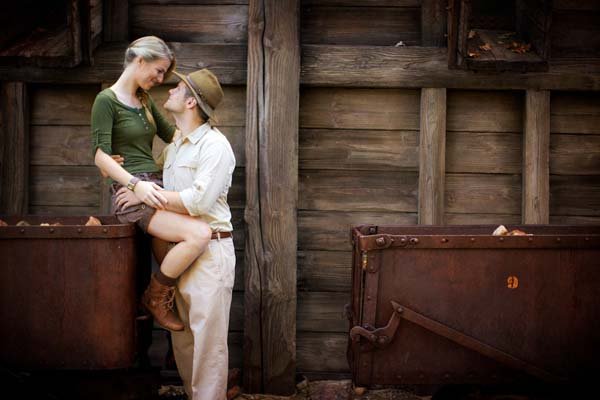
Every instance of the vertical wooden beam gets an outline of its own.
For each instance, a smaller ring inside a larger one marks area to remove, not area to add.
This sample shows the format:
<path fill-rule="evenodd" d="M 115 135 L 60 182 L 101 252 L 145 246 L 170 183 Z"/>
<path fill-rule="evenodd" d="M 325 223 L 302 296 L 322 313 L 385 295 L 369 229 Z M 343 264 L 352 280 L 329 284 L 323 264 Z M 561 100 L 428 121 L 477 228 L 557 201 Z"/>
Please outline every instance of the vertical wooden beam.
<path fill-rule="evenodd" d="M 447 44 L 447 39 L 446 35 L 447 29 L 447 19 L 446 0 L 422 0 L 421 9 L 421 46 L 440 47 L 445 47 Z"/>
<path fill-rule="evenodd" d="M 0 213 L 16 215 L 28 214 L 29 176 L 29 108 L 26 84 L 22 82 L 5 82 L 0 84 L 0 118 L 2 122 L 0 133 L 0 139 L 2 146 L 0 165 Z"/>
<path fill-rule="evenodd" d="M 103 6 L 104 13 L 103 16 L 103 37 L 105 42 L 120 41 L 129 41 L 129 0 L 105 0 Z"/>
<path fill-rule="evenodd" d="M 299 20 L 300 0 L 250 0 L 249 5 L 246 145 L 246 180 L 247 202 L 245 215 L 248 231 L 246 239 L 244 354 L 244 388 L 250 392 L 262 392 L 285 395 L 295 392 L 296 347 L 295 343 L 296 323 L 297 213 L 298 166 L 299 75 L 300 71 Z"/>
<path fill-rule="evenodd" d="M 549 224 L 549 169 L 550 125 L 550 92 L 546 90 L 526 90 L 525 99 L 523 144 L 522 193 L 522 224 Z"/>
<path fill-rule="evenodd" d="M 419 199 L 418 220 L 419 224 L 434 225 L 442 225 L 444 221 L 445 151 L 446 117 L 446 88 L 422 88 L 421 93 L 419 152 Z"/>

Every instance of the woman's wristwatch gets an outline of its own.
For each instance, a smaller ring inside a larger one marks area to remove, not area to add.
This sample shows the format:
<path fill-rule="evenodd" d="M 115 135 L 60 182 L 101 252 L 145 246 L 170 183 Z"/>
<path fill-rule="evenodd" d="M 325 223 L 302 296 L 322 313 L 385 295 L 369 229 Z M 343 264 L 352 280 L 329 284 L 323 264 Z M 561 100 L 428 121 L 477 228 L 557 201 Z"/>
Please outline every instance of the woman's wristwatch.
<path fill-rule="evenodd" d="M 130 181 L 128 182 L 127 187 L 129 190 L 134 191 L 135 187 L 140 180 L 140 179 L 136 177 L 132 177 Z"/>

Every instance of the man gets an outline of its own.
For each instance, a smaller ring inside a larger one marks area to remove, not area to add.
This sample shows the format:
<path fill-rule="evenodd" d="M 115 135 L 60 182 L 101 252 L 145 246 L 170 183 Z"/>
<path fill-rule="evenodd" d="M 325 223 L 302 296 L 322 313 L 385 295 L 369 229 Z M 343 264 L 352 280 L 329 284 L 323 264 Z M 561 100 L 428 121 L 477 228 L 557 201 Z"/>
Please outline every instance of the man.
<path fill-rule="evenodd" d="M 202 69 L 185 76 L 174 72 L 180 80 L 177 86 L 169 91 L 169 97 L 164 106 L 174 117 L 181 136 L 165 148 L 163 174 L 165 190 L 161 192 L 167 200 L 165 209 L 198 217 L 209 224 L 213 233 L 208 249 L 179 277 L 175 299 L 178 313 L 185 327 L 183 331 L 171 332 L 176 363 L 189 400 L 226 399 L 228 371 L 228 357 L 227 338 L 230 308 L 235 271 L 235 253 L 231 235 L 232 229 L 230 208 L 227 203 L 227 195 L 235 165 L 235 159 L 231 146 L 224 135 L 211 125 L 210 119 L 224 94 L 216 77 L 208 69 Z"/>

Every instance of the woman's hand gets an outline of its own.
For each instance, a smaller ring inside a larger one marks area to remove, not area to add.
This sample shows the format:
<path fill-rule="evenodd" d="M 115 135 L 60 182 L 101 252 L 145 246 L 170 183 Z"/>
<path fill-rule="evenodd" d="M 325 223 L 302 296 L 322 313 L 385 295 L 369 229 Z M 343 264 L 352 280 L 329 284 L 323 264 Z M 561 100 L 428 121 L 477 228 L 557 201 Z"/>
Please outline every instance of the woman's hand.
<path fill-rule="evenodd" d="M 166 198 L 159 192 L 165 189 L 152 182 L 144 181 L 140 181 L 135 185 L 134 192 L 138 199 L 150 206 L 159 209 L 165 209 L 165 206 L 168 202 Z"/>
<path fill-rule="evenodd" d="M 116 196 L 116 203 L 119 210 L 124 210 L 130 207 L 141 203 L 142 202 L 132 191 L 125 187 L 123 187 L 117 191 Z"/>

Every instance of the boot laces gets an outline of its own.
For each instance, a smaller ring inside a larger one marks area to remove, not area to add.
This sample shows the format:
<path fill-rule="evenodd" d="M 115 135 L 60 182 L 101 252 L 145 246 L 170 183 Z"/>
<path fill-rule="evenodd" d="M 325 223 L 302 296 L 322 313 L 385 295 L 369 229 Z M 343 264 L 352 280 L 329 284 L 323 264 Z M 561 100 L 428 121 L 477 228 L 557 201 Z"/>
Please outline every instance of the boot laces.
<path fill-rule="evenodd" d="M 169 287 L 165 288 L 163 293 L 162 300 L 160 303 L 161 307 L 162 305 L 166 310 L 170 310 L 173 309 L 174 305 L 175 291 L 175 287 L 173 286 L 174 287 Z"/>

